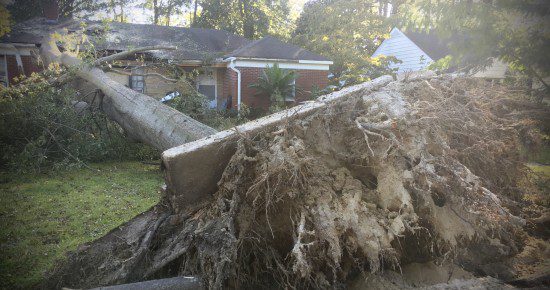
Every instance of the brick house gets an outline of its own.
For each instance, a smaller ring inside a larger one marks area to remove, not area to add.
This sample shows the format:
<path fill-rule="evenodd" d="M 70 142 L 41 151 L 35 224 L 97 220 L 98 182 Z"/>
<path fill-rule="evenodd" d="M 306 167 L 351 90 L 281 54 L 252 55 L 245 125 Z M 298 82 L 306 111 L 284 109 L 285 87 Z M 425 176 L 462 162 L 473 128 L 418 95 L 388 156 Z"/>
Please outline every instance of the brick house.
<path fill-rule="evenodd" d="M 278 64 L 280 68 L 296 71 L 298 76 L 295 82 L 296 89 L 294 95 L 286 97 L 290 104 L 295 104 L 309 99 L 313 90 L 324 89 L 328 83 L 329 66 L 333 63 L 324 57 L 269 36 L 261 39 L 252 41 L 222 30 L 162 26 L 113 22 L 106 25 L 100 22 L 71 20 L 59 21 L 57 19 L 39 18 L 16 24 L 10 33 L 0 39 L 0 78 L 3 85 L 11 85 L 17 75 L 29 75 L 42 69 L 38 52 L 43 35 L 57 31 L 69 34 L 82 30 L 95 50 L 107 54 L 119 52 L 132 48 L 153 45 L 176 46 L 176 50 L 152 51 L 134 56 L 119 63 L 107 73 L 115 80 L 134 89 L 159 99 L 175 91 L 175 83 L 158 75 L 166 75 L 168 67 L 162 64 L 175 65 L 187 71 L 195 70 L 199 72 L 193 80 L 197 90 L 209 98 L 211 107 L 240 109 L 242 104 L 255 108 L 269 108 L 269 97 L 260 94 L 248 86 L 256 81 L 266 67 Z M 84 89 L 85 83 L 78 86 Z"/>

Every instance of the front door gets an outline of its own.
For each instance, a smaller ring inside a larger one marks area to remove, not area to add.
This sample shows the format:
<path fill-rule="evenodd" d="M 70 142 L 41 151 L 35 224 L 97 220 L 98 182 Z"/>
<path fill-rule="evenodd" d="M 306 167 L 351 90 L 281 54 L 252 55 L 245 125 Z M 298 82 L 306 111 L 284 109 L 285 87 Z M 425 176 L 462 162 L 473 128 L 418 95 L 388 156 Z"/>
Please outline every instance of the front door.
<path fill-rule="evenodd" d="M 210 108 L 217 108 L 217 96 L 216 75 L 215 70 L 208 70 L 203 73 L 197 76 L 197 82 L 196 80 L 197 87 L 197 91 L 202 94 L 206 96 L 209 101 Z"/>

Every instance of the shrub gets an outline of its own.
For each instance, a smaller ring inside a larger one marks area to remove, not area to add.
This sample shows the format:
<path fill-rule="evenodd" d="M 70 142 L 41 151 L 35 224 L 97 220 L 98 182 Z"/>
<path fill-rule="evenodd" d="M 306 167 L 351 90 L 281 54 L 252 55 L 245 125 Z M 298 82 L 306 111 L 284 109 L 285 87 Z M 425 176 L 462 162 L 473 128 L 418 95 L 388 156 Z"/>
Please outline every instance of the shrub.
<path fill-rule="evenodd" d="M 159 157 L 159 152 L 145 145 L 131 142 L 127 139 L 122 130 L 117 124 L 111 121 L 98 109 L 93 104 L 89 105 L 76 99 L 77 93 L 70 85 L 53 85 L 50 80 L 62 73 L 58 68 L 53 67 L 41 74 L 34 74 L 30 77 L 21 81 L 17 86 L 5 88 L 0 92 L 0 149 L 2 153 L 0 157 L 0 167 L 21 171 L 36 171 L 74 166 L 84 166 L 86 162 L 96 162 L 106 160 L 118 160 L 155 159 Z"/>
<path fill-rule="evenodd" d="M 219 110 L 210 108 L 207 97 L 199 93 L 189 81 L 184 77 L 179 80 L 177 86 L 177 92 L 180 94 L 169 104 L 174 108 L 196 120 L 219 130 L 224 130 L 230 128 L 247 121 L 248 120 L 249 112 L 248 108 L 243 104 L 240 115 L 234 110 Z"/>
<path fill-rule="evenodd" d="M 282 104 L 284 107 L 285 97 L 290 96 L 295 88 L 294 81 L 297 77 L 297 74 L 293 71 L 286 70 L 279 68 L 278 64 L 275 63 L 272 67 L 265 68 L 262 74 L 258 79 L 256 83 L 249 85 L 249 87 L 256 89 L 259 94 L 264 94 L 269 96 L 272 103 L 272 105 L 279 106 Z"/>

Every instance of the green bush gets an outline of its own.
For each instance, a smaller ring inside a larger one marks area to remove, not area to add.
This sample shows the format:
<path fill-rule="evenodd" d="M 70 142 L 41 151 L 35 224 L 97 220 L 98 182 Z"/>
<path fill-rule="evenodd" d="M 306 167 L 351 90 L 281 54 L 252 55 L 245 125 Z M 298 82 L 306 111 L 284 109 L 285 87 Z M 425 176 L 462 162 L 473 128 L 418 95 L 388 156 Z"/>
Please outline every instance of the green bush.
<path fill-rule="evenodd" d="M 249 85 L 249 87 L 257 90 L 257 95 L 268 95 L 270 99 L 271 103 L 274 108 L 281 107 L 285 107 L 285 98 L 292 95 L 292 92 L 296 90 L 296 87 L 294 83 L 298 76 L 295 71 L 281 69 L 276 62 L 273 66 L 265 68 L 260 76 L 255 83 Z"/>
<path fill-rule="evenodd" d="M 244 104 L 241 108 L 241 114 L 239 115 L 236 110 L 219 110 L 210 108 L 207 97 L 199 93 L 190 82 L 183 78 L 178 81 L 177 88 L 179 95 L 169 103 L 172 107 L 198 121 L 218 130 L 225 130 L 247 121 L 249 114 L 249 109 Z"/>
<path fill-rule="evenodd" d="M 131 142 L 127 139 L 122 130 L 116 123 L 112 122 L 93 104 L 82 110 L 78 110 L 73 103 L 78 101 L 76 91 L 69 85 L 52 85 L 48 80 L 56 76 L 61 71 L 50 70 L 42 74 L 34 74 L 17 85 L 9 88 L 3 88 L 0 94 L 0 167 L 20 171 L 37 171 L 48 169 L 65 168 L 75 166 L 83 166 L 88 162 L 95 162 L 107 160 L 159 159 L 159 152 L 145 145 Z"/>

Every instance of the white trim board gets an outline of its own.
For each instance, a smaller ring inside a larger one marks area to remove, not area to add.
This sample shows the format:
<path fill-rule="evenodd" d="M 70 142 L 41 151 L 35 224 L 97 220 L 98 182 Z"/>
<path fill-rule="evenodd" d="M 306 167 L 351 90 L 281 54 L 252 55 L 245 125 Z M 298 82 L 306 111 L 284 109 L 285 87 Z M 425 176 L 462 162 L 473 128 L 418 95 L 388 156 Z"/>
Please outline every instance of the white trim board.
<path fill-rule="evenodd" d="M 25 48 L 18 48 L 16 49 L 12 48 L 8 48 L 0 47 L 0 55 L 16 55 L 18 54 L 22 56 L 30 56 L 31 54 L 31 50 L 33 49 Z"/>
<path fill-rule="evenodd" d="M 4 53 L 4 55 L 0 55 L 0 56 L 2 59 L 2 68 L 4 71 L 4 76 L 5 80 L 4 81 L 7 88 L 9 85 L 9 77 L 7 63 L 7 57 Z"/>
<path fill-rule="evenodd" d="M 238 67 L 264 68 L 273 66 L 276 62 L 280 68 L 288 69 L 307 70 L 315 70 L 328 71 L 330 65 L 321 63 L 305 63 L 289 62 L 267 61 L 245 60 L 240 60 L 236 59 L 235 62 L 235 66 Z"/>

